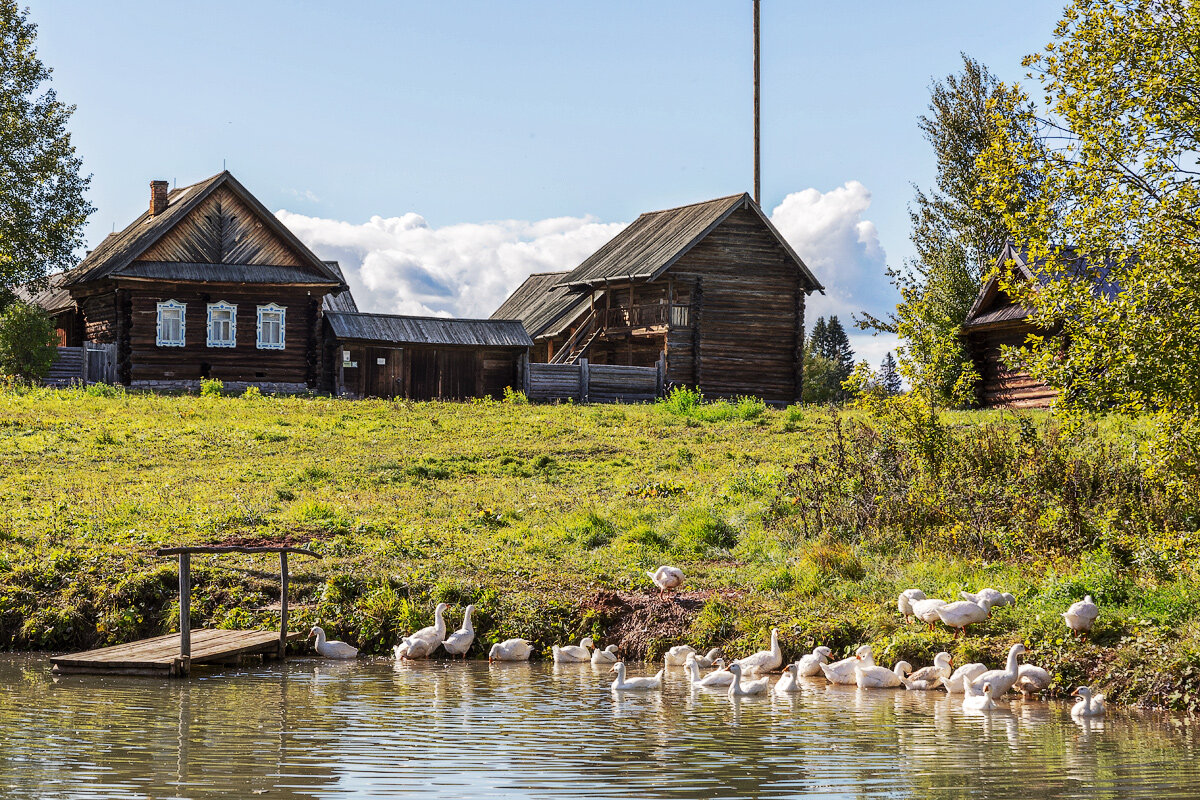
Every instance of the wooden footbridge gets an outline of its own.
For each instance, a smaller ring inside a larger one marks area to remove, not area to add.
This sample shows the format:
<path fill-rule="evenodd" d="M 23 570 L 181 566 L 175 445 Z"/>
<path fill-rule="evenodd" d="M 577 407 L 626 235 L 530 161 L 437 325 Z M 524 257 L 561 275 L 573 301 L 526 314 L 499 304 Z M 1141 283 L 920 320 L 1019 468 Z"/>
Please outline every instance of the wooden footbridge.
<path fill-rule="evenodd" d="M 320 558 L 318 554 L 301 548 L 281 546 L 191 546 L 158 549 L 154 555 L 162 557 L 179 556 L 179 633 L 84 652 L 52 657 L 53 674 L 78 674 L 141 675 L 163 677 L 188 677 L 193 665 L 235 665 L 252 655 L 267 659 L 284 658 L 287 642 L 304 638 L 303 632 L 288 633 L 288 553 Z M 190 562 L 192 554 L 226 554 L 231 553 L 278 553 L 280 560 L 281 589 L 280 602 L 281 623 L 278 631 L 251 630 L 191 629 L 190 610 Z"/>

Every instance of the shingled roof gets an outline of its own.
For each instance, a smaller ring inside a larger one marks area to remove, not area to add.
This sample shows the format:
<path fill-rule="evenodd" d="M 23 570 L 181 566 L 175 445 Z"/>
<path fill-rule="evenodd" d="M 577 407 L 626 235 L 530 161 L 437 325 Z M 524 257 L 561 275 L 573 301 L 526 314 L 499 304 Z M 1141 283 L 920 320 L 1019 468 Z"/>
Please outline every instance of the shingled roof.
<path fill-rule="evenodd" d="M 342 284 L 341 280 L 286 227 L 227 171 L 222 172 L 197 183 L 169 191 L 167 208 L 155 215 L 144 212 L 126 228 L 108 236 L 74 268 L 65 273 L 62 286 L 67 287 L 108 277 L 126 275 L 131 263 L 182 220 L 196 206 L 220 187 L 226 187 L 250 207 L 273 232 L 288 243 L 312 272 L 304 275 L 304 282 L 321 285 Z M 169 273 L 168 267 L 159 267 L 158 273 Z M 179 280 L 198 280 L 180 274 Z M 154 277 L 176 277 L 171 275 L 156 273 Z M 191 275 L 191 267 L 184 265 L 184 271 Z M 176 262 L 159 262 L 166 265 Z"/>
<path fill-rule="evenodd" d="M 588 293 L 572 290 L 559 285 L 569 271 L 533 273 L 516 289 L 492 315 L 491 319 L 515 319 L 521 321 L 530 336 L 555 335 L 559 327 L 567 325 L 588 303 Z"/>
<path fill-rule="evenodd" d="M 486 320 L 339 312 L 329 311 L 324 314 L 335 336 L 342 340 L 360 340 L 392 343 L 452 346 L 516 347 L 531 347 L 534 343 L 519 320 Z"/>
<path fill-rule="evenodd" d="M 325 311 L 333 311 L 357 313 L 359 309 L 351 292 L 348 288 L 336 295 L 331 293 L 324 296 L 322 300 L 322 306 Z M 337 277 L 342 283 L 346 283 L 343 272 L 338 261 L 325 261 L 324 263 Z"/>
<path fill-rule="evenodd" d="M 807 283 L 806 291 L 823 291 L 824 288 L 748 194 L 744 193 L 686 206 L 643 214 L 562 279 L 560 285 L 576 289 L 608 281 L 655 280 L 737 210 L 748 209 L 754 212 L 793 262 Z"/>
<path fill-rule="evenodd" d="M 18 299 L 40 307 L 47 312 L 52 314 L 69 309 L 74 308 L 74 301 L 63 284 L 66 273 L 57 273 L 50 276 L 46 285 L 40 289 L 33 289 L 31 283 L 15 287 L 13 292 Z"/>

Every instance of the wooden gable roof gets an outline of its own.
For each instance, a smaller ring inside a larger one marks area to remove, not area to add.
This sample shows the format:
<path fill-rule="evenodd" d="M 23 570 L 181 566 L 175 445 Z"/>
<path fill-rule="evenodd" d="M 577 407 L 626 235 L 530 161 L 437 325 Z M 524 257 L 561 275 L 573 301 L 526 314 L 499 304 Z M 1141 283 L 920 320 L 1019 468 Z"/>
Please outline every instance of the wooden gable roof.
<path fill-rule="evenodd" d="M 557 334 L 559 328 L 568 324 L 588 306 L 588 293 L 572 290 L 560 284 L 568 271 L 531 274 L 504 302 L 490 317 L 494 319 L 520 320 L 531 337 Z"/>
<path fill-rule="evenodd" d="M 823 287 L 750 196 L 743 193 L 686 206 L 643 214 L 562 279 L 560 286 L 577 289 L 613 281 L 655 280 L 737 210 L 751 209 L 800 273 L 805 292 L 824 291 Z"/>
<path fill-rule="evenodd" d="M 226 170 L 203 181 L 170 191 L 167 207 L 155 216 L 146 211 L 124 229 L 109 236 L 78 265 L 64 275 L 64 288 L 112 277 L 148 278 L 169 280 L 268 283 L 296 283 L 328 286 L 333 289 L 345 288 L 344 282 Z"/>
<path fill-rule="evenodd" d="M 382 342 L 394 344 L 490 347 L 530 347 L 533 343 L 519 320 L 485 320 L 328 311 L 324 315 L 336 339 Z"/>

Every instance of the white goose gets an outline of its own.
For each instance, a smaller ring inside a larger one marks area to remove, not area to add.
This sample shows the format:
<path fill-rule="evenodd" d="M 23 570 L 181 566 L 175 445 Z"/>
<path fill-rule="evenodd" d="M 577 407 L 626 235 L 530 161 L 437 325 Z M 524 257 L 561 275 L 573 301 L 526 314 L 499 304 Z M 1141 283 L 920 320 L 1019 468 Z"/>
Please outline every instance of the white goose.
<path fill-rule="evenodd" d="M 955 640 L 961 634 L 965 634 L 965 630 L 968 625 L 983 622 L 990 616 L 991 603 L 984 601 L 982 605 L 966 600 L 960 600 L 937 607 L 936 614 L 946 626 L 955 629 Z"/>
<path fill-rule="evenodd" d="M 777 668 L 782 664 L 783 658 L 778 639 L 778 628 L 773 628 L 771 632 L 771 642 L 769 650 L 760 651 L 734 662 L 747 676 L 769 672 Z"/>
<path fill-rule="evenodd" d="M 1029 664 L 1020 664 L 1016 686 L 1024 697 L 1028 698 L 1045 690 L 1049 687 L 1052 681 L 1052 676 L 1047 670 L 1041 667 Z"/>
<path fill-rule="evenodd" d="M 319 626 L 313 626 L 308 637 L 316 640 L 314 647 L 317 654 L 327 658 L 342 659 L 354 659 L 358 653 L 358 649 L 342 641 L 327 641 L 323 628 Z"/>
<path fill-rule="evenodd" d="M 435 607 L 435 621 L 434 625 L 426 627 L 407 637 L 403 637 L 400 644 L 393 648 L 395 659 L 421 659 L 430 657 L 446 638 L 446 630 L 444 614 L 448 604 L 440 603 Z"/>
<path fill-rule="evenodd" d="M 706 688 L 719 688 L 727 686 L 733 681 L 733 673 L 726 669 L 724 660 L 719 658 L 716 661 L 716 668 L 706 676 L 701 677 L 698 659 L 693 658 L 684 663 L 688 673 L 689 681 L 695 686 Z"/>
<path fill-rule="evenodd" d="M 926 599 L 925 593 L 919 589 L 911 588 L 905 590 L 899 594 L 897 601 L 897 607 L 902 616 L 903 621 L 907 623 L 913 615 L 913 602 Z"/>
<path fill-rule="evenodd" d="M 704 656 L 697 654 L 694 657 L 699 667 L 704 668 L 708 668 L 713 666 L 721 656 L 721 648 L 711 648 Z"/>
<path fill-rule="evenodd" d="M 493 644 L 489 651 L 488 659 L 490 663 L 494 661 L 528 661 L 533 649 L 531 643 L 524 639 L 514 638 Z"/>
<path fill-rule="evenodd" d="M 1007 604 L 1006 595 L 991 587 L 982 589 L 978 593 L 959 592 L 959 597 L 963 600 L 969 601 L 981 605 L 987 604 L 990 607 Z M 1010 599 L 1013 595 L 1007 595 Z"/>
<path fill-rule="evenodd" d="M 903 685 L 903 679 L 911 669 L 911 665 L 906 661 L 898 661 L 892 670 L 870 663 L 864 663 L 861 656 L 855 670 L 856 685 L 861 689 L 897 688 Z"/>
<path fill-rule="evenodd" d="M 797 674 L 799 666 L 799 661 L 784 668 L 783 676 L 776 683 L 773 688 L 773 691 L 778 694 L 796 694 L 801 692 L 801 686 L 797 678 Z"/>
<path fill-rule="evenodd" d="M 626 678 L 626 668 L 624 662 L 616 662 L 609 672 L 616 672 L 617 676 L 611 685 L 612 691 L 650 690 L 661 689 L 664 670 L 660 670 L 654 677 Z"/>
<path fill-rule="evenodd" d="M 797 677 L 809 677 L 816 676 L 821 674 L 821 666 L 827 663 L 832 653 L 829 647 L 822 646 L 818 646 L 811 653 L 804 656 L 796 662 L 797 670 Z"/>
<path fill-rule="evenodd" d="M 679 568 L 671 566 L 664 565 L 659 567 L 653 572 L 646 573 L 658 588 L 660 592 L 660 599 L 664 598 L 665 592 L 678 589 L 684 582 L 684 573 Z"/>
<path fill-rule="evenodd" d="M 831 664 L 821 664 L 820 668 L 829 682 L 836 685 L 851 685 L 856 684 L 855 669 L 862 658 L 870 659 L 869 663 L 873 664 L 873 654 L 870 645 L 863 645 L 858 648 L 854 655 Z"/>
<path fill-rule="evenodd" d="M 922 599 L 911 603 L 913 614 L 916 618 L 928 625 L 930 631 L 934 630 L 934 624 L 940 619 L 937 613 L 937 609 L 947 604 L 946 601 L 935 598 Z"/>
<path fill-rule="evenodd" d="M 619 660 L 618 653 L 619 648 L 616 644 L 611 644 L 602 650 L 598 648 L 593 651 L 590 662 L 594 665 L 610 665 L 615 663 Z"/>
<path fill-rule="evenodd" d="M 986 684 L 980 689 L 969 683 L 964 684 L 966 690 L 963 705 L 964 710 L 986 712 L 994 710 L 993 692 L 991 684 Z"/>
<path fill-rule="evenodd" d="M 441 643 L 444 649 L 451 656 L 459 655 L 465 660 L 475 637 L 471 617 L 475 607 L 472 603 L 465 608 L 462 626 Z"/>
<path fill-rule="evenodd" d="M 728 693 L 730 697 L 756 695 L 765 693 L 768 688 L 769 678 L 765 677 L 755 680 L 742 681 L 743 668 L 737 663 L 731 664 L 729 670 L 733 675 L 733 680 L 729 687 Z"/>
<path fill-rule="evenodd" d="M 669 649 L 664 656 L 664 664 L 667 666 L 680 666 L 684 665 L 689 657 L 694 657 L 696 653 L 695 649 L 688 645 L 677 645 Z"/>
<path fill-rule="evenodd" d="M 933 666 L 923 668 L 912 673 L 901 680 L 907 690 L 930 690 L 936 688 L 940 683 L 951 676 L 953 658 L 948 652 L 939 652 L 935 657 Z"/>
<path fill-rule="evenodd" d="M 1010 647 L 1006 663 L 1006 667 L 1002 670 L 990 670 L 976 677 L 971 683 L 976 687 L 982 689 L 984 685 L 991 685 L 993 690 L 993 697 L 1001 697 L 1015 685 L 1019 676 L 1018 656 L 1026 652 L 1026 649 L 1022 643 L 1016 643 Z"/>
<path fill-rule="evenodd" d="M 989 670 L 984 663 L 975 662 L 961 666 L 955 670 L 948 678 L 944 679 L 942 685 L 949 694 L 965 693 L 965 686 L 971 684 L 977 678 Z"/>
<path fill-rule="evenodd" d="M 1073 636 L 1085 635 L 1090 632 L 1099 614 L 1099 609 L 1093 600 L 1091 595 L 1086 595 L 1083 601 L 1076 602 L 1070 606 L 1063 616 L 1067 626 L 1071 631 Z"/>
<path fill-rule="evenodd" d="M 1071 695 L 1078 698 L 1071 710 L 1072 717 L 1076 718 L 1105 716 L 1106 711 L 1104 694 L 1093 695 L 1092 690 L 1087 687 L 1078 687 Z"/>
<path fill-rule="evenodd" d="M 552 654 L 554 663 L 583 663 L 591 660 L 591 649 L 594 645 L 593 638 L 584 636 L 579 645 L 552 646 Z"/>

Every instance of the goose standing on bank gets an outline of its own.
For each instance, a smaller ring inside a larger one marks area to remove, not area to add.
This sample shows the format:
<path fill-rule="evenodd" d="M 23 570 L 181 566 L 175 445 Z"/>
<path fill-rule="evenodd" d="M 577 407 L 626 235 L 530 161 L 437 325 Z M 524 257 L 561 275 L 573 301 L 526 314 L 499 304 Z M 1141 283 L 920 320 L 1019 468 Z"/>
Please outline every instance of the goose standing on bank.
<path fill-rule="evenodd" d="M 446 638 L 446 631 L 444 615 L 448 605 L 440 602 L 435 609 L 435 621 L 434 625 L 426 627 L 407 637 L 403 637 L 400 644 L 394 647 L 394 654 L 396 659 L 421 659 L 430 657 Z"/>
<path fill-rule="evenodd" d="M 1011 605 L 1016 605 L 1016 598 L 1010 593 L 1002 593 L 993 588 L 985 588 L 976 593 L 960 592 L 959 595 L 961 599 L 973 602 L 981 606 L 986 604 L 990 608 L 998 606 Z"/>
<path fill-rule="evenodd" d="M 473 643 L 475 636 L 471 618 L 475 606 L 473 604 L 466 606 L 462 627 L 441 643 L 443 648 L 450 656 L 460 655 L 464 661 Z"/>
<path fill-rule="evenodd" d="M 1071 695 L 1078 698 L 1071 710 L 1072 717 L 1077 718 L 1105 716 L 1105 694 L 1098 694 L 1094 695 L 1089 687 L 1078 687 Z"/>
<path fill-rule="evenodd" d="M 804 656 L 796 663 L 797 667 L 797 677 L 809 677 L 821 675 L 821 666 L 827 663 L 832 654 L 830 648 L 823 646 L 818 646 L 811 653 Z"/>
<path fill-rule="evenodd" d="M 922 668 L 901 679 L 906 690 L 930 690 L 935 688 L 951 675 L 953 658 L 948 652 L 939 652 L 935 657 L 933 666 Z"/>
<path fill-rule="evenodd" d="M 760 651 L 734 662 L 748 676 L 759 674 L 772 671 L 780 666 L 783 660 L 782 652 L 778 640 L 778 628 L 773 628 L 771 632 L 771 642 L 769 650 Z"/>
<path fill-rule="evenodd" d="M 592 637 L 584 637 L 578 645 L 552 646 L 552 654 L 554 663 L 583 663 L 591 660 L 591 649 L 594 645 Z"/>
<path fill-rule="evenodd" d="M 756 695 L 765 693 L 768 688 L 769 678 L 765 677 L 755 680 L 748 680 L 743 683 L 743 668 L 737 663 L 730 665 L 729 671 L 734 675 L 728 691 L 729 697 Z"/>
<path fill-rule="evenodd" d="M 899 594 L 897 601 L 897 607 L 902 616 L 902 621 L 907 623 L 914 614 L 912 603 L 917 601 L 926 599 L 926 595 L 921 589 L 911 588 L 905 590 Z"/>
<path fill-rule="evenodd" d="M 962 600 L 936 607 L 936 614 L 946 626 L 955 629 L 955 640 L 960 634 L 965 635 L 967 626 L 985 621 L 990 615 L 991 604 L 986 600 L 981 604 L 965 600 Z"/>
<path fill-rule="evenodd" d="M 624 662 L 616 662 L 609 672 L 616 672 L 617 676 L 611 685 L 612 691 L 653 690 L 661 689 L 664 670 L 660 670 L 654 677 L 626 678 L 626 668 Z"/>
<path fill-rule="evenodd" d="M 666 565 L 658 567 L 654 572 L 646 572 L 655 585 L 659 588 L 660 594 L 660 600 L 664 598 L 666 592 L 677 590 L 684 582 L 684 573 L 679 568 Z"/>
<path fill-rule="evenodd" d="M 314 648 L 317 654 L 327 658 L 340 659 L 355 659 L 358 653 L 358 649 L 342 641 L 327 641 L 323 628 L 319 626 L 312 626 L 308 639 L 315 639 Z"/>
<path fill-rule="evenodd" d="M 593 651 L 590 662 L 594 665 L 610 665 L 615 663 L 620 660 L 618 654 L 619 648 L 616 644 L 611 644 L 602 650 L 598 648 Z"/>
<path fill-rule="evenodd" d="M 773 688 L 773 691 L 778 694 L 796 694 L 800 693 L 802 689 L 797 677 L 799 666 L 799 661 L 784 668 L 783 676 L 776 683 Z"/>
<path fill-rule="evenodd" d="M 936 610 L 947 604 L 946 601 L 935 598 L 928 598 L 921 600 L 911 602 L 913 614 L 919 620 L 927 624 L 930 631 L 934 631 L 934 624 L 940 620 Z"/>
<path fill-rule="evenodd" d="M 856 683 L 855 670 L 861 659 L 869 659 L 868 663 L 873 664 L 873 653 L 869 644 L 858 647 L 854 655 L 831 664 L 821 664 L 820 669 L 830 683 L 837 685 L 852 685 Z"/>
<path fill-rule="evenodd" d="M 528 661 L 533 649 L 531 643 L 521 638 L 513 638 L 495 644 L 490 648 L 488 658 L 489 663 L 496 661 Z"/>
<path fill-rule="evenodd" d="M 972 681 L 973 685 L 980 689 L 985 685 L 991 685 L 993 690 L 993 697 L 1001 697 L 1015 685 L 1019 676 L 1018 656 L 1026 652 L 1026 649 L 1022 643 L 1018 643 L 1011 646 L 1008 654 L 1005 668 L 1001 670 L 990 670 L 978 676 Z"/>
<path fill-rule="evenodd" d="M 1079 636 L 1089 634 L 1099 614 L 1099 609 L 1093 600 L 1091 595 L 1086 595 L 1084 599 L 1071 605 L 1063 615 L 1065 621 L 1073 636 Z"/>
<path fill-rule="evenodd" d="M 1029 664 L 1021 664 L 1019 668 L 1016 686 L 1025 698 L 1029 698 L 1047 689 L 1052 681 L 1052 675 L 1044 668 Z"/>

